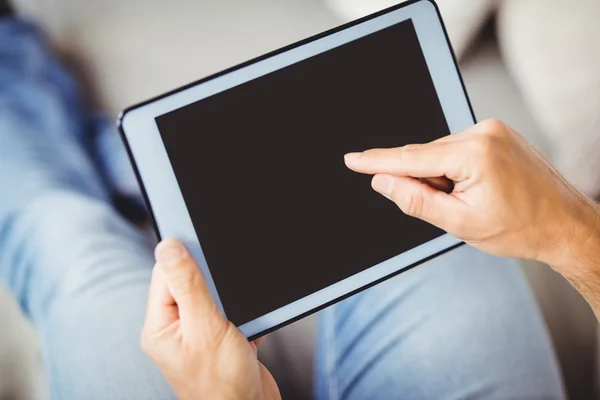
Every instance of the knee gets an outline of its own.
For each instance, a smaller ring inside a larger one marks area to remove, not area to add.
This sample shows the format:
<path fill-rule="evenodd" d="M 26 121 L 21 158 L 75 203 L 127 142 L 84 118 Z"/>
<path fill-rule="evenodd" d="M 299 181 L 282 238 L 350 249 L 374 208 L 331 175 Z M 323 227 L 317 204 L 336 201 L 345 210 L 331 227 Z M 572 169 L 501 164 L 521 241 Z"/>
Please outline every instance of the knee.
<path fill-rule="evenodd" d="M 102 292 L 115 287 L 127 287 L 123 283 L 148 282 L 153 264 L 150 252 L 141 234 L 125 220 L 107 203 L 81 194 L 63 191 L 49 193 L 36 199 L 16 216 L 3 247 L 3 256 L 12 259 L 10 274 L 19 286 L 17 291 L 27 308 L 48 307 L 57 297 L 68 298 Z"/>

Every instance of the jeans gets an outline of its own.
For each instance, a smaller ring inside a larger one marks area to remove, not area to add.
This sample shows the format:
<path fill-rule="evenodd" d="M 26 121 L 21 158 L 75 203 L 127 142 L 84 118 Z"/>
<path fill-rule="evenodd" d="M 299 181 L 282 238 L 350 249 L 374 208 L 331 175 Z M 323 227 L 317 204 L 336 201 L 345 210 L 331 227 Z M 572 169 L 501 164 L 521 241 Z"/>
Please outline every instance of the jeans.
<path fill-rule="evenodd" d="M 119 140 L 108 120 L 94 116 L 82 107 L 75 83 L 49 51 L 40 33 L 32 26 L 16 20 L 0 19 L 0 275 L 39 331 L 53 399 L 174 399 L 173 391 L 139 345 L 152 264 L 152 242 L 115 208 L 114 200 L 116 193 L 139 203 L 139 194 Z M 534 300 L 515 261 L 493 258 L 464 246 L 319 313 L 316 361 L 316 396 L 320 399 L 406 398 L 411 399 L 564 399 L 559 371 L 550 341 Z"/>

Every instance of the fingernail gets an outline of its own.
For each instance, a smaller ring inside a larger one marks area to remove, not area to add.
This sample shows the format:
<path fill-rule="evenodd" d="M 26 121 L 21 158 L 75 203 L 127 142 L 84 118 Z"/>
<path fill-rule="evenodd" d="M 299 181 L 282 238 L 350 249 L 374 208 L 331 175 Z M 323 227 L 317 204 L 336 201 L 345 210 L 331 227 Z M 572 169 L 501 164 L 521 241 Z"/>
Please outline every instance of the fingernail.
<path fill-rule="evenodd" d="M 345 161 L 347 164 L 350 163 L 354 162 L 360 158 L 361 154 L 362 153 L 356 152 L 352 152 L 354 153 L 349 153 L 344 156 Z"/>
<path fill-rule="evenodd" d="M 176 264 L 183 258 L 185 254 L 185 250 L 181 244 L 175 240 L 171 240 L 167 239 L 158 244 L 155 250 L 155 258 L 157 262 L 165 266 L 171 266 Z"/>
<path fill-rule="evenodd" d="M 372 188 L 377 192 L 391 200 L 391 195 L 393 184 L 393 178 L 388 175 L 374 175 L 372 182 Z"/>

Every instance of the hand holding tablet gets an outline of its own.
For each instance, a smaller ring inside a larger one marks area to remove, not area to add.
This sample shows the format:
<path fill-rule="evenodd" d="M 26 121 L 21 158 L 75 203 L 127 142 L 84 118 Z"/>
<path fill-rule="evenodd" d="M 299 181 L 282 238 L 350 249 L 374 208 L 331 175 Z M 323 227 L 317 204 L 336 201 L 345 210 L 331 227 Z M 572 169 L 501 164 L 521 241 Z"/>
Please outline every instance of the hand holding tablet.
<path fill-rule="evenodd" d="M 476 125 L 437 11 L 430 1 L 412 1 L 252 61 L 124 112 L 121 127 L 160 236 L 176 238 L 159 244 L 142 344 L 182 398 L 241 396 L 252 398 L 279 398 L 279 392 L 270 374 L 257 359 L 255 343 L 247 341 L 342 299 L 466 242 L 488 252 L 503 256 L 530 258 L 550 263 L 582 292 L 598 313 L 598 281 L 591 262 L 600 247 L 595 221 L 600 221 L 599 207 L 567 184 L 540 153 L 506 125 L 492 120 Z"/>
<path fill-rule="evenodd" d="M 142 335 L 141 346 L 160 368 L 180 399 L 280 399 L 278 388 L 272 376 L 257 358 L 257 342 L 249 342 L 232 323 L 226 320 L 214 302 L 198 266 L 187 250 L 177 241 L 166 239 L 158 245 L 155 252 L 156 261 L 148 301 L 148 309 Z"/>
<path fill-rule="evenodd" d="M 369 189 L 369 178 L 349 171 L 342 160 L 345 153 L 372 148 L 393 148 L 415 143 L 427 143 L 469 127 L 475 122 L 447 37 L 433 2 L 415 1 L 403 4 L 275 52 L 126 110 L 121 117 L 121 130 L 145 192 L 159 236 L 180 239 L 196 259 L 219 310 L 249 338 L 255 338 L 390 277 L 461 244 L 460 240 L 425 222 L 398 213 L 395 206 Z"/>
<path fill-rule="evenodd" d="M 580 276 L 585 269 L 577 269 L 572 256 L 581 259 L 581 255 L 597 255 L 597 251 L 578 247 L 576 243 L 588 246 L 597 235 L 591 222 L 600 218 L 598 206 L 567 184 L 540 153 L 518 134 L 500 122 L 486 121 L 450 138 L 416 146 L 370 150 L 345 156 L 348 167 L 358 172 L 375 175 L 372 183 L 375 190 L 396 203 L 407 214 L 429 221 L 485 251 L 502 256 L 530 258 L 550 263 L 568 278 Z M 158 364 L 181 398 L 218 397 L 223 393 L 256 394 L 256 398 L 278 398 L 279 394 L 271 375 L 257 359 L 255 344 L 246 340 L 236 327 L 219 312 L 194 261 L 177 242 L 168 239 L 157 247 L 157 259 L 143 337 L 144 348 Z M 435 189 L 417 180 L 440 175 L 451 177 L 456 184 L 451 194 Z M 598 293 L 584 290 L 592 306 Z M 173 248 L 179 258 L 173 262 Z M 195 351 L 182 351 L 189 347 Z"/>

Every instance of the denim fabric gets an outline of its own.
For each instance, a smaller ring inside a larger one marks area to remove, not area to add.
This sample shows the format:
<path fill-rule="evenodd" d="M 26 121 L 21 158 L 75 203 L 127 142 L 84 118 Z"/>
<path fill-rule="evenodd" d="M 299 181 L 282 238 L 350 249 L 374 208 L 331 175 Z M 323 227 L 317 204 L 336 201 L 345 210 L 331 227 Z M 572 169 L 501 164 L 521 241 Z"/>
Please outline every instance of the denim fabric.
<path fill-rule="evenodd" d="M 174 399 L 172 390 L 151 361 L 141 352 L 139 341 L 152 265 L 152 243 L 115 209 L 112 200 L 117 192 L 139 200 L 139 193 L 124 152 L 111 122 L 91 114 L 82 106 L 75 83 L 56 60 L 39 33 L 32 25 L 4 18 L 0 22 L 0 274 L 40 333 L 53 399 Z M 434 399 L 482 398 L 563 399 L 560 377 L 548 336 L 530 292 L 514 261 L 496 259 L 463 247 L 324 311 L 320 317 L 317 358 L 317 398 L 324 399 L 404 398 L 409 399 Z"/>
<path fill-rule="evenodd" d="M 492 257 L 467 246 L 462 246 L 328 309 L 321 313 L 319 326 L 316 377 L 317 398 L 321 400 L 348 399 L 434 399 L 438 400 L 465 399 L 564 399 L 560 374 L 550 341 L 535 301 L 517 261 Z"/>

